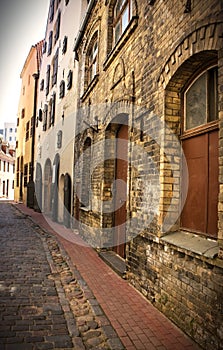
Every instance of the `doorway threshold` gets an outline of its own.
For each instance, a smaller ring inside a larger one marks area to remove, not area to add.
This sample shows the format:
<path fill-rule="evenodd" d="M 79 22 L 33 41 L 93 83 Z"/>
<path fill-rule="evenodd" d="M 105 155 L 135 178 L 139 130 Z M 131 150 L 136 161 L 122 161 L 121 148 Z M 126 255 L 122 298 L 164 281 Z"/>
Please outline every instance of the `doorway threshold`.
<path fill-rule="evenodd" d="M 103 251 L 99 252 L 99 257 L 108 265 L 120 276 L 124 279 L 126 278 L 126 264 L 125 260 L 113 251 Z"/>

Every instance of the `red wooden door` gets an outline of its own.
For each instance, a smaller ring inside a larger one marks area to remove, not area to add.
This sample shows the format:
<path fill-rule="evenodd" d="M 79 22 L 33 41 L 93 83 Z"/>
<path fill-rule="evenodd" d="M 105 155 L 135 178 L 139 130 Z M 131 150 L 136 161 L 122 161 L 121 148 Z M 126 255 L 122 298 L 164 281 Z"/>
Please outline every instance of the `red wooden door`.
<path fill-rule="evenodd" d="M 116 208 L 115 213 L 114 223 L 115 225 L 113 245 L 114 243 L 114 251 L 119 255 L 125 259 L 125 251 L 126 229 L 126 209 L 127 187 L 127 176 L 128 160 L 127 162 L 128 156 L 128 126 L 123 124 L 117 133 L 116 150 L 116 184 L 115 207 Z"/>
<path fill-rule="evenodd" d="M 218 131 L 214 130 L 203 134 L 191 137 L 183 141 L 183 148 L 187 163 L 189 175 L 189 181 L 187 197 L 181 216 L 181 224 L 182 228 L 191 230 L 192 231 L 207 234 L 216 237 L 217 235 L 217 213 L 218 191 Z M 183 184 L 185 180 L 184 177 L 185 172 L 183 170 Z"/>

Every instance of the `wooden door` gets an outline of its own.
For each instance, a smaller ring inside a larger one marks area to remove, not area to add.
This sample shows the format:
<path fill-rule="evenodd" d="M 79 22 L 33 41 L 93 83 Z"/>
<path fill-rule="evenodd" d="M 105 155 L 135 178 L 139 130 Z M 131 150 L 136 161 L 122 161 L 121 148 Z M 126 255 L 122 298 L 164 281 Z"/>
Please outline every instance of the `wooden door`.
<path fill-rule="evenodd" d="M 214 130 L 203 134 L 191 137 L 183 141 L 183 148 L 187 163 L 189 178 L 189 182 L 187 196 L 181 217 L 181 224 L 182 228 L 196 232 L 210 235 L 216 237 L 217 235 L 217 214 L 218 192 L 218 131 Z M 184 177 L 185 171 L 183 171 L 183 177 L 182 184 L 185 180 Z"/>
<path fill-rule="evenodd" d="M 115 211 L 115 216 L 114 220 L 115 228 L 113 245 L 114 243 L 114 251 L 119 255 L 125 259 L 125 252 L 126 230 L 126 209 L 127 187 L 127 176 L 128 160 L 127 162 L 128 156 L 128 126 L 123 124 L 117 132 L 116 147 L 116 183 L 115 206 L 116 210 Z"/>

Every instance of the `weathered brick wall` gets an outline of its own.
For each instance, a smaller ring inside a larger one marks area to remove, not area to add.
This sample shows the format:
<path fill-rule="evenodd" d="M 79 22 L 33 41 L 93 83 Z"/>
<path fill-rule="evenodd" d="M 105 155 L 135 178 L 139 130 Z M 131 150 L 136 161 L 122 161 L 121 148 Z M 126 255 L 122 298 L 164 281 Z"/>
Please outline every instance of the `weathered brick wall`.
<path fill-rule="evenodd" d="M 219 230 L 218 241 L 223 245 L 223 228 L 222 223 L 223 207 L 222 148 L 223 68 L 222 43 L 222 1 L 204 0 L 193 0 L 191 12 L 184 13 L 186 1 L 170 0 L 166 1 L 158 0 L 151 6 L 148 1 L 139 0 L 134 3 L 135 16 L 131 29 L 111 52 L 111 32 L 106 31 L 110 20 L 109 2 L 98 1 L 90 16 L 78 50 L 80 70 L 80 94 L 79 107 L 87 110 L 81 117 L 78 126 L 80 134 L 76 143 L 75 160 L 81 156 L 85 139 L 90 136 L 92 140 L 91 183 L 91 206 L 89 210 L 80 210 L 80 231 L 95 246 L 99 243 L 104 247 L 111 246 L 112 242 L 113 213 L 114 195 L 112 191 L 115 169 L 115 149 L 111 143 L 108 152 L 110 159 L 107 158 L 104 140 L 114 140 L 119 123 L 115 118 L 121 115 L 128 115 L 129 131 L 129 164 L 127 182 L 128 195 L 127 202 L 127 237 L 126 260 L 128 269 L 127 276 L 130 282 L 172 320 L 206 349 L 222 349 L 223 333 L 221 322 L 222 316 L 223 277 L 222 262 L 219 258 L 207 259 L 188 250 L 164 243 L 162 237 L 168 233 L 179 229 L 179 223 L 181 190 L 179 137 L 181 133 L 182 110 L 181 102 L 182 90 L 198 70 L 210 62 L 218 65 L 220 136 L 220 159 Z M 98 77 L 85 92 L 83 74 L 87 48 L 93 34 L 98 30 L 99 36 Z M 81 187 L 81 166 L 76 172 L 74 183 Z M 99 120 L 97 132 L 83 124 L 83 120 L 95 127 L 95 115 Z M 98 239 L 95 228 L 98 234 L 103 227 L 102 236 Z M 78 207 L 74 206 L 74 212 L 78 213 Z"/>
<path fill-rule="evenodd" d="M 128 254 L 129 270 L 126 276 L 132 284 L 161 311 L 182 329 L 199 343 L 205 349 L 222 349 L 223 330 L 222 325 L 222 315 L 223 311 L 222 298 L 223 276 L 222 271 L 223 263 L 219 260 L 206 259 L 161 241 L 157 242 L 151 237 L 144 238 L 139 236 L 128 245 Z"/>

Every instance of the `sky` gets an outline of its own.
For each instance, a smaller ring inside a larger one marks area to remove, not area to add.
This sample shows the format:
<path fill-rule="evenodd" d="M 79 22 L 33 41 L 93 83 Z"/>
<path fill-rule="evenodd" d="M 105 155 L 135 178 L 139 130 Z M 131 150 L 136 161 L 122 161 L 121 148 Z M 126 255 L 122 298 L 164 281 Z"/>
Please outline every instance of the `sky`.
<path fill-rule="evenodd" d="M 0 129 L 4 127 L 4 122 L 17 122 L 17 113 L 21 84 L 20 74 L 31 47 L 44 38 L 45 34 L 47 19 L 49 4 L 49 0 L 8 0 L 1 3 L 0 20 L 0 45 L 1 49 L 0 56 Z"/>

